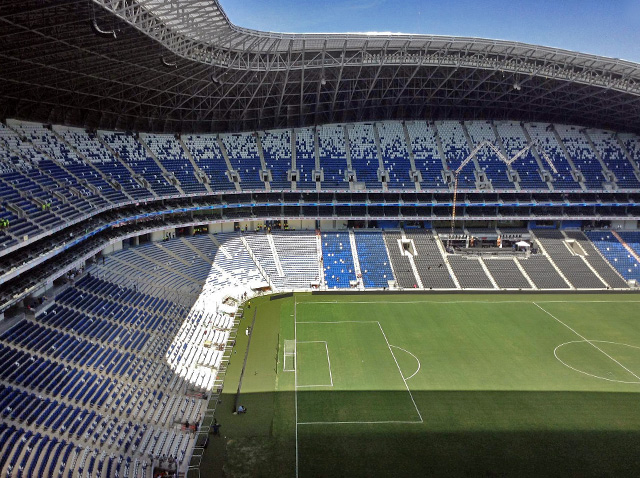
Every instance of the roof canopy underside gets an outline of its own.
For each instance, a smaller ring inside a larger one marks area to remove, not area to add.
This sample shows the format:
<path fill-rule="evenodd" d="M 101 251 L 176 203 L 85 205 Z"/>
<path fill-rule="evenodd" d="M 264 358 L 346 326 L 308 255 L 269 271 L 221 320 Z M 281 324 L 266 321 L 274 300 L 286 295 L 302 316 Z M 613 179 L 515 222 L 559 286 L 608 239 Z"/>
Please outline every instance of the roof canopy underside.
<path fill-rule="evenodd" d="M 544 47 L 493 40 L 416 35 L 312 34 L 280 34 L 242 29 L 230 23 L 216 0 L 93 0 L 8 0 L 0 6 L 0 116 L 99 128 L 181 132 L 194 131 L 230 131 L 305 126 L 321 123 L 394 119 L 501 119 L 560 122 L 640 132 L 640 64 Z"/>

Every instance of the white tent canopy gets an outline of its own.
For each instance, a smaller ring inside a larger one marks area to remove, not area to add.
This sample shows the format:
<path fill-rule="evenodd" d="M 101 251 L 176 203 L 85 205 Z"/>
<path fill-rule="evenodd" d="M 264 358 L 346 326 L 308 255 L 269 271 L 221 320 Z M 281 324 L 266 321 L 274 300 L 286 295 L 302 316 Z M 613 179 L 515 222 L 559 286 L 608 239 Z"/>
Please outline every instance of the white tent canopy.
<path fill-rule="evenodd" d="M 516 243 L 516 246 L 520 248 L 530 248 L 531 246 L 529 243 L 523 240 Z"/>

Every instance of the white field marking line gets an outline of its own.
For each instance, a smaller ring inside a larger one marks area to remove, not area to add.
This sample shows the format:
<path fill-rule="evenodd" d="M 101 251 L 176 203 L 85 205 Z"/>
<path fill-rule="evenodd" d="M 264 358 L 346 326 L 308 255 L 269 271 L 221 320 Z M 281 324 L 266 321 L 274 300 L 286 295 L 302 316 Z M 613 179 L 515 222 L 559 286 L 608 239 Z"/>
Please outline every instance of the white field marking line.
<path fill-rule="evenodd" d="M 298 385 L 297 388 L 307 388 L 326 387 L 333 387 L 333 384 L 311 384 L 309 385 Z"/>
<path fill-rule="evenodd" d="M 380 323 L 377 321 L 363 321 L 347 320 L 345 321 L 302 321 L 298 323 L 303 324 L 329 324 L 348 323 Z"/>
<path fill-rule="evenodd" d="M 396 364 L 401 377 L 402 377 L 403 381 L 412 401 L 420 419 L 420 422 L 423 422 L 423 419 L 413 397 L 410 389 L 403 375 L 399 365 L 387 338 L 382 327 L 378 321 L 378 325 L 381 331 L 388 346 L 390 352 Z"/>
<path fill-rule="evenodd" d="M 313 341 L 301 341 L 296 343 L 296 349 L 298 344 L 307 343 L 324 343 L 326 351 L 329 370 L 330 378 L 330 384 L 308 385 L 296 385 L 297 388 L 320 387 L 333 387 L 333 384 L 331 368 L 331 363 L 329 357 L 327 342 L 319 340 Z"/>
<path fill-rule="evenodd" d="M 415 421 L 334 421 L 312 422 L 300 422 L 299 425 L 320 425 L 343 424 L 420 424 L 424 422 L 420 421 L 413 420 Z"/>
<path fill-rule="evenodd" d="M 627 381 L 611 379 L 586 372 L 583 371 L 571 366 L 558 357 L 557 352 L 558 349 L 566 345 L 574 343 L 584 343 L 584 341 L 571 341 L 560 344 L 554 350 L 554 355 L 557 360 L 565 366 L 572 370 L 594 378 L 600 379 L 608 381 L 613 382 L 628 384 L 640 384 L 640 381 Z M 621 345 L 633 348 L 640 349 L 640 347 L 622 343 L 607 341 L 602 341 L 598 340 L 593 342 L 603 343 L 607 343 L 617 345 Z"/>
<path fill-rule="evenodd" d="M 378 301 L 348 301 L 340 302 L 340 304 L 397 304 L 419 304 L 423 303 L 436 304 L 462 304 L 466 303 L 475 304 L 491 304 L 514 303 L 536 303 L 530 300 L 527 301 L 523 300 L 483 301 L 482 300 L 472 301 L 467 300 L 463 301 L 435 301 L 431 300 L 417 301 L 405 301 L 382 300 Z M 538 300 L 539 303 L 601 303 L 640 303 L 639 300 L 614 301 L 610 300 L 588 300 L 584 301 L 576 300 Z M 300 304 L 337 304 L 337 301 L 305 301 Z"/>
<path fill-rule="evenodd" d="M 291 369 L 287 369 L 286 366 L 287 361 L 287 357 L 294 357 L 294 361 L 295 359 L 295 355 L 293 354 L 289 354 L 291 355 L 284 355 L 283 367 L 282 371 L 285 372 L 294 372 L 295 370 L 295 368 Z"/>
<path fill-rule="evenodd" d="M 331 366 L 330 357 L 329 359 L 328 345 L 326 341 L 324 342 L 325 346 L 327 357 L 329 369 L 330 379 L 331 385 L 333 388 L 333 383 Z"/>
<path fill-rule="evenodd" d="M 298 478 L 299 474 L 299 456 L 298 433 L 298 414 L 297 385 L 297 353 L 294 356 L 294 391 L 295 413 L 296 426 L 295 431 L 295 438 L 296 442 L 295 449 L 296 453 L 295 462 L 295 477 Z M 294 293 L 294 343 L 295 351 L 297 352 L 297 298 Z"/>
<path fill-rule="evenodd" d="M 586 342 L 588 343 L 620 366 L 640 381 L 640 377 L 630 370 L 617 360 L 608 354 L 603 350 L 580 334 L 575 330 L 566 324 L 549 312 L 533 301 L 533 304 L 547 314 L 570 330 Z"/>
<path fill-rule="evenodd" d="M 414 354 L 403 348 L 393 345 L 390 346 L 401 350 L 411 355 L 418 363 L 418 367 L 416 371 L 410 376 L 405 379 L 408 380 L 410 379 L 418 373 L 421 367 L 421 365 L 420 361 Z"/>

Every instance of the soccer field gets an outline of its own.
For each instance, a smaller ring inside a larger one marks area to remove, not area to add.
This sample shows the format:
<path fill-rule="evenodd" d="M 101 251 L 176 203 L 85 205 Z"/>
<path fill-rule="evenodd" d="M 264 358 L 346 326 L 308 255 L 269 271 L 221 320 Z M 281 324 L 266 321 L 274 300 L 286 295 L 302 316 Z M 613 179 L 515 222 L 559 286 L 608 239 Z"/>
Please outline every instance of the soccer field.
<path fill-rule="evenodd" d="M 259 421 L 269 421 L 268 432 L 264 429 L 261 459 L 277 463 L 282 476 L 314 477 L 319 476 L 631 476 L 640 470 L 640 299 L 634 295 L 371 295 L 348 296 L 303 294 L 288 298 L 258 301 L 256 323 L 241 398 L 251 411 L 244 417 L 230 419 L 229 434 L 238 422 L 241 432 L 232 438 L 237 445 L 252 436 L 252 419 L 261 435 Z M 271 375 L 251 369 L 271 362 Z M 269 466 L 256 468 L 248 474 L 262 476 Z M 269 440 L 279 446 L 264 446 Z"/>

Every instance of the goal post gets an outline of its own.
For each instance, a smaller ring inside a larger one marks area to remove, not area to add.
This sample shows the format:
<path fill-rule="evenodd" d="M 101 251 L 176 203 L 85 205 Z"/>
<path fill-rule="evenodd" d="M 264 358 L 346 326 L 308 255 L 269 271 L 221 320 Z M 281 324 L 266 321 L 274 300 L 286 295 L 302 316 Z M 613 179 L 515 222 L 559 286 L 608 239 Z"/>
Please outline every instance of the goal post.
<path fill-rule="evenodd" d="M 296 365 L 296 344 L 295 340 L 284 340 L 284 358 L 283 371 L 287 372 L 291 372 L 295 371 Z"/>

